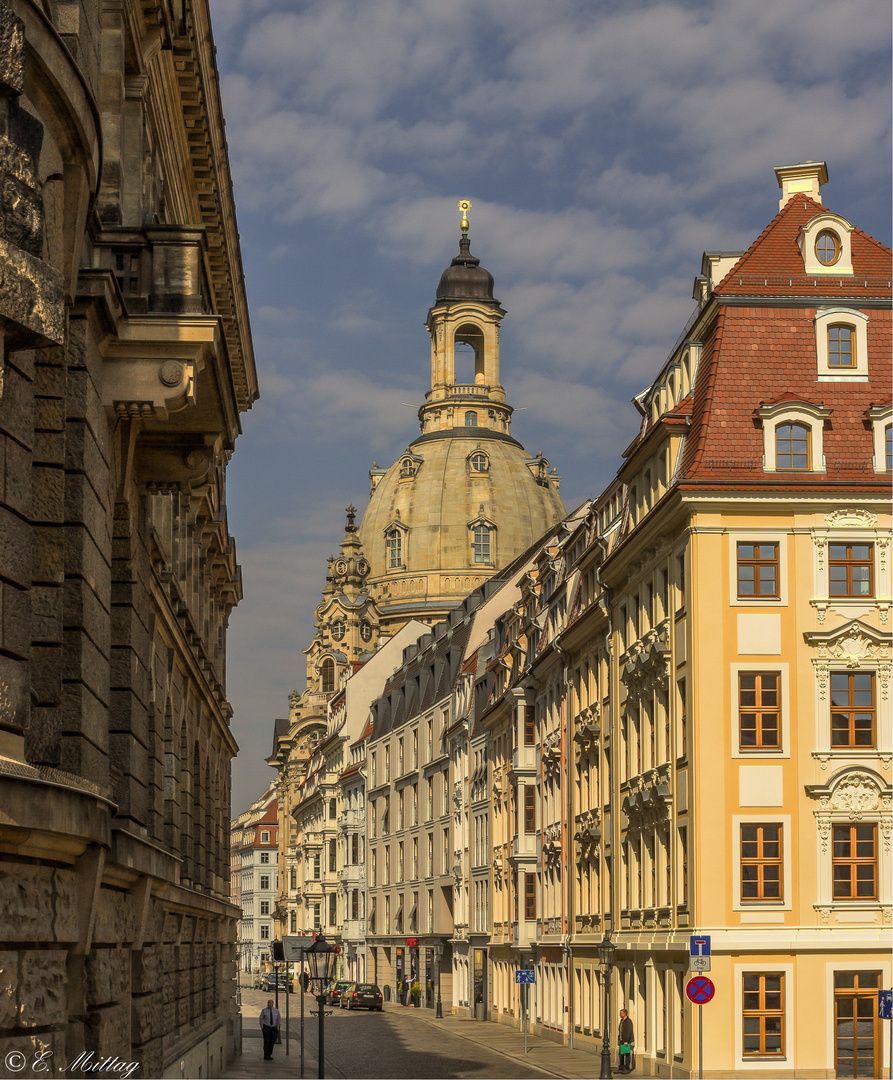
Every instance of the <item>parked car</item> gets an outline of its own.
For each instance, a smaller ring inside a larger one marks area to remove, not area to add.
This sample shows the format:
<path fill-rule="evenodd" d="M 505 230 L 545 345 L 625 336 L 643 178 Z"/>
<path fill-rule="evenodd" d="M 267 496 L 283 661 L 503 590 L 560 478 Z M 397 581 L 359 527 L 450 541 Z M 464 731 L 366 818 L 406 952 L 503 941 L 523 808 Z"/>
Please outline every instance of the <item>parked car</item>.
<path fill-rule="evenodd" d="M 278 975 L 270 973 L 266 973 L 262 978 L 260 989 L 269 992 L 275 992 L 278 984 L 278 988 L 280 992 L 292 992 L 292 981 L 282 974 Z"/>
<path fill-rule="evenodd" d="M 326 996 L 327 1003 L 332 1005 L 339 1004 L 344 991 L 351 985 L 348 981 L 337 981 L 330 986 Z"/>
<path fill-rule="evenodd" d="M 349 985 L 342 994 L 339 1004 L 341 1008 L 345 1008 L 349 1010 L 357 1008 L 367 1008 L 373 1010 L 382 1011 L 383 1005 L 383 997 L 382 992 L 376 984 L 360 983 L 355 983 Z"/>

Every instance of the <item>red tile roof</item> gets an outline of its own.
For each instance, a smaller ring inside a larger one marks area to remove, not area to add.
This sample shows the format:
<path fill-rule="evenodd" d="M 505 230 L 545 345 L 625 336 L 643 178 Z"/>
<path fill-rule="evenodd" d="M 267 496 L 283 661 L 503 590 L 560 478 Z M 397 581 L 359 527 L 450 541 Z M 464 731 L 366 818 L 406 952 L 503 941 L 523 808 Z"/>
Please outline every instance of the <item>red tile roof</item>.
<path fill-rule="evenodd" d="M 891 284 L 891 251 L 859 229 L 853 229 L 851 236 L 853 275 L 839 278 L 832 275 L 807 275 L 797 241 L 801 228 L 817 214 L 831 212 L 825 207 L 801 193 L 790 199 L 714 290 L 717 295 L 826 295 L 830 292 L 853 296 L 889 296 Z"/>

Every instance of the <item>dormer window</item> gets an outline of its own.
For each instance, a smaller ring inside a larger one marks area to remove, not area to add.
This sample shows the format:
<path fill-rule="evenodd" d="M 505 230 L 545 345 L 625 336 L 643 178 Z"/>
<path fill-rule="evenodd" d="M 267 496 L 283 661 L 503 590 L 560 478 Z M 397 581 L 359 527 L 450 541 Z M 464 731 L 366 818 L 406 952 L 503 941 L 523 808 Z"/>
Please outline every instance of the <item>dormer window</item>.
<path fill-rule="evenodd" d="M 866 381 L 868 377 L 867 352 L 867 329 L 868 317 L 862 312 L 848 308 L 836 307 L 817 310 L 815 319 L 817 374 L 821 381 Z"/>
<path fill-rule="evenodd" d="M 792 395 L 774 403 L 762 406 L 755 412 L 763 421 L 764 467 L 765 472 L 788 471 L 803 471 L 824 472 L 826 468 L 823 450 L 823 428 L 825 419 L 831 415 L 831 410 L 820 405 L 798 400 Z"/>
<path fill-rule="evenodd" d="M 815 276 L 827 275 L 842 276 L 853 276 L 851 248 L 851 234 L 854 227 L 845 219 L 827 211 L 814 216 L 800 230 L 798 242 L 806 273 Z"/>
<path fill-rule="evenodd" d="M 810 427 L 802 424 L 781 424 L 775 428 L 776 466 L 777 470 L 810 470 Z"/>
<path fill-rule="evenodd" d="M 480 474 L 489 472 L 489 458 L 485 452 L 478 450 L 471 454 L 469 458 L 469 464 L 471 472 Z"/>
<path fill-rule="evenodd" d="M 873 468 L 876 473 L 893 471 L 893 427 L 890 422 L 893 417 L 893 407 L 889 404 L 884 405 L 871 405 L 867 411 L 867 416 L 871 424 L 873 440 Z"/>
<path fill-rule="evenodd" d="M 841 246 L 839 238 L 835 233 L 829 230 L 822 230 L 816 240 L 815 251 L 818 261 L 825 266 L 831 266 L 837 263 L 841 254 Z"/>
<path fill-rule="evenodd" d="M 476 525 L 474 529 L 474 539 L 473 546 L 475 563 L 481 563 L 488 564 L 491 562 L 490 551 L 491 529 L 485 525 Z"/>
<path fill-rule="evenodd" d="M 384 529 L 385 553 L 385 564 L 387 571 L 401 569 L 406 567 L 408 530 L 399 520 L 394 520 Z"/>
<path fill-rule="evenodd" d="M 400 471 L 401 477 L 405 478 L 412 477 L 416 471 L 413 462 L 409 459 L 405 459 L 401 462 Z"/>

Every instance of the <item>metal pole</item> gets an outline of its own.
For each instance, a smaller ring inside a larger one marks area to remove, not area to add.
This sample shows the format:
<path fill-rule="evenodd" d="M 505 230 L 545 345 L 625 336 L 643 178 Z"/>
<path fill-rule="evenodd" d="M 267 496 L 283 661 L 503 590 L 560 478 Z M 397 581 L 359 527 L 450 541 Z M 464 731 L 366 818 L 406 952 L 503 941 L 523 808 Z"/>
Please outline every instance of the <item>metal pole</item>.
<path fill-rule="evenodd" d="M 524 1037 L 524 1053 L 527 1054 L 528 1050 L 527 1044 L 528 1026 L 528 1022 L 527 1018 L 528 1014 L 528 990 L 529 984 L 525 983 L 523 985 L 523 1015 Z"/>
<path fill-rule="evenodd" d="M 699 1080 L 703 1080 L 703 1039 L 702 1016 L 702 1004 L 698 1003 L 698 1026 L 699 1030 L 698 1034 L 699 1054 Z"/>
<path fill-rule="evenodd" d="M 303 978 L 305 967 L 305 961 L 304 950 L 302 946 L 300 953 L 301 957 L 301 972 L 299 978 L 299 984 L 301 989 L 300 1028 L 300 1079 L 304 1080 L 305 1071 L 304 1052 L 304 1000 L 305 990 Z"/>
<path fill-rule="evenodd" d="M 441 992 L 441 974 L 442 946 L 437 946 L 435 954 L 435 958 L 437 970 L 437 1000 L 436 1005 L 435 1018 L 443 1019 L 443 1010 Z"/>
<path fill-rule="evenodd" d="M 613 1080 L 611 1065 L 610 1036 L 611 1011 L 610 1004 L 611 967 L 606 965 L 603 977 L 604 981 L 604 1022 L 601 1058 L 601 1066 L 598 1080 Z"/>
<path fill-rule="evenodd" d="M 286 998 L 286 1049 L 285 1054 L 289 1057 L 290 1049 L 290 1015 L 289 998 L 290 1000 L 289 987 L 290 981 L 287 975 Z M 286 972 L 288 969 L 288 965 L 286 965 Z"/>
<path fill-rule="evenodd" d="M 319 1059 L 318 1076 L 319 1080 L 324 1080 L 324 1018 L 325 994 L 323 992 L 317 997 L 319 1022 L 318 1023 L 318 1053 Z"/>

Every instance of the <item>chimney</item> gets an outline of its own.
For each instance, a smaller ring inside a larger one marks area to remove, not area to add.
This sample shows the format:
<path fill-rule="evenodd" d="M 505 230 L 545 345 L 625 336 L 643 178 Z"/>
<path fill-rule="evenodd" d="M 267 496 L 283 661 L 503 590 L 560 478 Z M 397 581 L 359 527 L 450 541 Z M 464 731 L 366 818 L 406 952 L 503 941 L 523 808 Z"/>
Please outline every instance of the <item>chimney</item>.
<path fill-rule="evenodd" d="M 802 192 L 817 202 L 821 201 L 820 194 L 822 185 L 828 181 L 827 166 L 825 162 L 818 162 L 808 161 L 804 163 L 786 166 L 775 167 L 774 171 L 782 192 L 779 204 L 779 209 L 783 208 L 792 196 Z"/>

